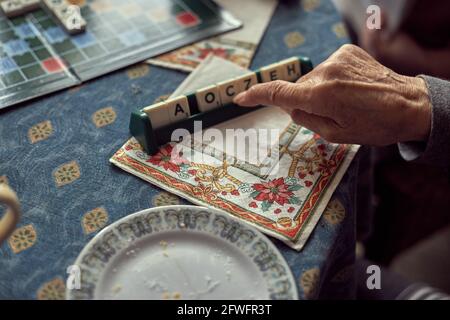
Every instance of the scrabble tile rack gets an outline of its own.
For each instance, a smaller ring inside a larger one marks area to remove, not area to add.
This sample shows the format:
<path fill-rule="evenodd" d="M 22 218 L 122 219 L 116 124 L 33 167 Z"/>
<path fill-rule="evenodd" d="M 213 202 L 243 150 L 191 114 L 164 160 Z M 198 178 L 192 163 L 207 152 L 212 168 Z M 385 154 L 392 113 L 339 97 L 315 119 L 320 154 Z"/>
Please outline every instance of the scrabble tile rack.
<path fill-rule="evenodd" d="M 158 151 L 161 146 L 172 141 L 172 134 L 175 129 L 185 129 L 191 133 L 194 133 L 194 123 L 201 120 L 203 129 L 245 114 L 262 107 L 260 106 L 253 108 L 241 107 L 231 102 L 207 111 L 200 111 L 198 97 L 195 92 L 186 96 L 190 111 L 190 116 L 182 120 L 159 127 L 152 125 L 151 117 L 142 108 L 131 113 L 129 128 L 132 135 L 141 145 L 147 154 L 153 155 Z M 253 72 L 257 78 L 257 83 L 267 82 L 278 79 L 271 76 L 271 70 L 275 70 L 283 61 L 258 69 Z M 309 58 L 301 56 L 295 58 L 299 63 L 301 71 L 300 77 L 313 70 L 313 66 Z M 281 79 L 282 80 L 294 81 L 298 78 L 292 79 Z M 291 58 L 285 61 L 295 59 Z"/>

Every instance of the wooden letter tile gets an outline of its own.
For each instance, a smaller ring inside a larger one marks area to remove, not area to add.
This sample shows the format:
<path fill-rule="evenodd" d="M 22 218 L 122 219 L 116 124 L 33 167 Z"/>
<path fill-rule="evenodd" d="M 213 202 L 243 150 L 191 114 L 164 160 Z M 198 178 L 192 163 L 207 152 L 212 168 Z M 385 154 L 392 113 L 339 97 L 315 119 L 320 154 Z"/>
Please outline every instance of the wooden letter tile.
<path fill-rule="evenodd" d="M 2 10 L 7 17 L 12 18 L 23 14 L 23 4 L 21 0 L 7 0 L 5 1 L 1 1 L 0 4 Z"/>
<path fill-rule="evenodd" d="M 156 129 L 162 127 L 171 123 L 167 105 L 165 102 L 161 102 L 144 108 L 143 111 L 149 116 L 153 129 Z"/>
<path fill-rule="evenodd" d="M 279 63 L 282 67 L 283 80 L 290 81 L 292 82 L 298 80 L 301 76 L 301 65 L 299 59 L 295 57 L 288 59 L 279 62 Z"/>
<path fill-rule="evenodd" d="M 222 106 L 221 105 L 219 90 L 217 86 L 213 85 L 208 87 L 201 89 L 196 92 L 196 97 L 198 105 L 198 109 L 202 112 L 208 111 Z"/>
<path fill-rule="evenodd" d="M 169 114 L 169 116 L 171 123 L 177 122 L 184 119 L 189 117 L 190 115 L 190 110 L 188 101 L 186 96 L 181 96 L 176 98 L 165 101 Z"/>
<path fill-rule="evenodd" d="M 239 84 L 239 81 L 236 79 L 231 79 L 233 80 L 224 81 L 217 84 L 218 89 L 219 87 L 220 98 L 222 105 L 225 105 L 232 102 L 233 98 L 241 91 Z"/>
<path fill-rule="evenodd" d="M 258 83 L 256 73 L 252 72 L 245 75 L 238 77 L 235 79 L 238 84 L 239 90 L 239 92 L 242 92 L 247 90 L 254 85 Z"/>
<path fill-rule="evenodd" d="M 283 80 L 283 70 L 281 65 L 277 64 L 271 64 L 271 65 L 261 68 L 260 70 L 262 81 L 263 82 L 268 82 L 278 80 Z"/>

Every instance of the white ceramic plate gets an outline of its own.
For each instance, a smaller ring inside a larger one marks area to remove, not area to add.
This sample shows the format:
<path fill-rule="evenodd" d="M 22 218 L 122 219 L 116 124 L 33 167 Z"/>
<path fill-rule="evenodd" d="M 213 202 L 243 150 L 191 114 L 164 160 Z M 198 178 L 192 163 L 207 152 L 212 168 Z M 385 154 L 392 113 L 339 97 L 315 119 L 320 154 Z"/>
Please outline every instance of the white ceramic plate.
<path fill-rule="evenodd" d="M 297 299 L 298 295 L 294 279 L 289 268 L 281 254 L 267 238 L 254 228 L 216 210 L 193 206 L 169 206 L 149 209 L 132 214 L 123 218 L 104 229 L 89 242 L 78 257 L 75 263 L 81 270 L 81 289 L 67 289 L 67 299 Z"/>

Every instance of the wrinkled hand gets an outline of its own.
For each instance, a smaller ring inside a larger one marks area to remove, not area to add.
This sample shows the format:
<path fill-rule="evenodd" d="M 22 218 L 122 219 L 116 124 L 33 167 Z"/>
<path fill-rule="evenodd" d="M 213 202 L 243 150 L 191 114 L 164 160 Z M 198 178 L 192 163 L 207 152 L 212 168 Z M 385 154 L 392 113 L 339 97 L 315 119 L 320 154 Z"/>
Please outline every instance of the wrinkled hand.
<path fill-rule="evenodd" d="M 420 78 L 402 76 L 381 65 L 362 49 L 352 45 L 344 45 L 324 62 L 294 83 L 276 81 L 256 85 L 235 97 L 234 103 L 244 106 L 266 105 L 277 106 L 289 113 L 295 122 L 317 133 L 330 142 L 362 144 L 380 146 L 409 141 L 426 141 L 430 132 L 431 120 L 431 106 L 425 81 Z"/>

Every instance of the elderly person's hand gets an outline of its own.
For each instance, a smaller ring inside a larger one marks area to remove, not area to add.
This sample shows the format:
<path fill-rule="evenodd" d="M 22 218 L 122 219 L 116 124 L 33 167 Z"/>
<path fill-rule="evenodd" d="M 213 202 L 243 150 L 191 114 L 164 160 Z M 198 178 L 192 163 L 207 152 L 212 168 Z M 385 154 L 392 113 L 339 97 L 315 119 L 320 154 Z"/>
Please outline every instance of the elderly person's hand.
<path fill-rule="evenodd" d="M 344 45 L 329 58 L 295 83 L 276 81 L 256 85 L 235 97 L 234 103 L 244 106 L 267 105 L 280 107 L 290 114 L 295 122 L 317 133 L 330 142 L 363 144 L 381 146 L 399 142 L 416 141 L 427 141 L 431 125 L 431 106 L 425 81 L 421 78 L 409 77 L 398 74 L 380 64 L 362 49 L 352 45 Z"/>

